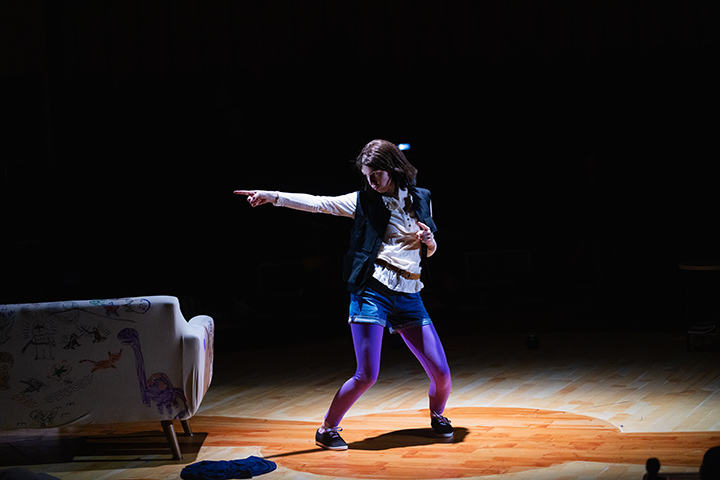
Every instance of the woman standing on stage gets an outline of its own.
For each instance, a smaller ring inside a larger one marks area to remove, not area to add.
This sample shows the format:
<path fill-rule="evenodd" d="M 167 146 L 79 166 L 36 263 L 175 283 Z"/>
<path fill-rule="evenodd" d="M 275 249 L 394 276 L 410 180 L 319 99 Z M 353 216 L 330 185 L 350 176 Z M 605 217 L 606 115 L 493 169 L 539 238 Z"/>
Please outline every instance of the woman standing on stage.
<path fill-rule="evenodd" d="M 339 434 L 341 421 L 352 405 L 377 381 L 384 328 L 388 328 L 391 333 L 398 333 L 419 361 L 430 378 L 429 401 L 431 428 L 436 436 L 452 437 L 453 429 L 449 420 L 442 416 L 451 388 L 451 377 L 443 347 L 419 294 L 422 287 L 422 266 L 426 258 L 434 254 L 437 248 L 434 236 L 436 229 L 431 213 L 430 191 L 415 186 L 417 171 L 397 146 L 384 140 L 373 140 L 364 147 L 355 163 L 367 181 L 365 190 L 334 197 L 260 190 L 236 190 L 235 194 L 246 195 L 249 203 L 254 207 L 267 203 L 309 212 L 324 213 L 354 218 L 349 248 L 344 260 L 343 277 L 350 293 L 349 319 L 357 363 L 356 373 L 341 386 L 334 398 L 321 426 L 316 433 L 316 445 L 329 450 L 345 450 L 349 447 Z"/>

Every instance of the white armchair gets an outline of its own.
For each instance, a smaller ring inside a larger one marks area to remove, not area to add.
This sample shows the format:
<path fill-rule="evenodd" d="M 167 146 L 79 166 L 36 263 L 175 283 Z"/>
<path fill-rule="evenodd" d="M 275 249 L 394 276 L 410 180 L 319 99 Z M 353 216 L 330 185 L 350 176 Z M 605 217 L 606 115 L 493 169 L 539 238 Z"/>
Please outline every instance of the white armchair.
<path fill-rule="evenodd" d="M 186 433 L 191 434 L 188 421 L 198 409 L 212 379 L 214 328 L 213 318 L 202 315 L 185 321 L 177 298 L 164 296 L 102 300 L 75 301 L 36 304 L 0 305 L 0 429 L 42 428 L 78 424 L 128 422 L 157 420 L 161 422 L 175 459 L 182 458 L 172 420 L 180 420 Z"/>

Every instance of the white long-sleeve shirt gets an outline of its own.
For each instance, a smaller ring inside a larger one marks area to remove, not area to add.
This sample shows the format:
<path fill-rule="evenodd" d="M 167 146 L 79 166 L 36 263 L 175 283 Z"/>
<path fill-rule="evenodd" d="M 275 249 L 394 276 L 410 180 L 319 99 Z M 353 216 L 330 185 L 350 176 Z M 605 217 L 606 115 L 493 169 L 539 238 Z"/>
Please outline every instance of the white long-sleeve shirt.
<path fill-rule="evenodd" d="M 398 198 L 382 196 L 385 205 L 392 214 L 377 257 L 394 266 L 411 273 L 419 274 L 421 270 L 420 264 L 422 243 L 416 234 L 420 229 L 414 217 L 404 209 L 406 201 L 410 201 L 407 189 L 398 191 Z M 354 218 L 357 201 L 357 191 L 339 196 L 320 196 L 298 193 L 273 192 L 278 196 L 274 206 L 285 207 L 308 212 L 329 214 Z M 415 293 L 420 291 L 424 285 L 420 280 L 411 280 L 399 275 L 394 271 L 376 264 L 374 268 L 373 277 L 392 290 L 405 293 Z M 428 251 L 428 256 L 432 255 L 436 249 L 434 244 Z"/>

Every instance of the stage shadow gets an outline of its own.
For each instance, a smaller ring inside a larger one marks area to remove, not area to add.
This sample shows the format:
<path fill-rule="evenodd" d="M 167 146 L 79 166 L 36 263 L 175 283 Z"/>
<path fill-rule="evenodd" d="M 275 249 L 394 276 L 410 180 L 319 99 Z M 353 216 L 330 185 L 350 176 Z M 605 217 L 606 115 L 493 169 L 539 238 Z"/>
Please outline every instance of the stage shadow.
<path fill-rule="evenodd" d="M 447 438 L 433 436 L 432 430 L 426 428 L 410 429 L 406 429 L 390 432 L 374 437 L 367 438 L 361 441 L 353 442 L 348 445 L 349 449 L 375 451 L 435 444 L 453 444 L 463 442 L 469 433 L 468 429 L 461 427 L 455 427 L 453 437 Z"/>
<path fill-rule="evenodd" d="M 435 437 L 430 429 L 406 429 L 390 432 L 374 437 L 367 438 L 360 441 L 352 442 L 348 444 L 349 450 L 379 451 L 400 448 L 438 444 L 453 444 L 463 442 L 469 432 L 468 428 L 458 427 L 454 427 L 454 436 L 449 438 Z M 263 457 L 269 459 L 324 452 L 327 451 L 319 448 L 296 451 L 273 455 Z"/>
<path fill-rule="evenodd" d="M 126 435 L 97 435 L 60 437 L 40 434 L 31 436 L 6 437 L 0 440 L 0 467 L 21 466 L 49 463 L 90 462 L 100 461 L 107 462 L 127 462 L 128 457 L 157 461 L 172 460 L 172 453 L 163 432 L 145 431 Z M 207 437 L 207 433 L 196 433 L 192 436 L 179 435 L 178 439 L 181 451 L 186 460 L 196 458 Z"/>

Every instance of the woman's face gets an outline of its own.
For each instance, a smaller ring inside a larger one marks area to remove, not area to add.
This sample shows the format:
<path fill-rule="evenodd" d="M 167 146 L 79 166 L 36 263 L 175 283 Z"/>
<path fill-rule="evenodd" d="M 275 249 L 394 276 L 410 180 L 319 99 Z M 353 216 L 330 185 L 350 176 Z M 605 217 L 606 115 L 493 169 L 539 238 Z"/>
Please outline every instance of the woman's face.
<path fill-rule="evenodd" d="M 387 171 L 381 170 L 375 170 L 366 165 L 362 165 L 361 171 L 371 188 L 372 188 L 379 193 L 384 195 L 394 193 L 394 186 L 391 175 Z"/>

